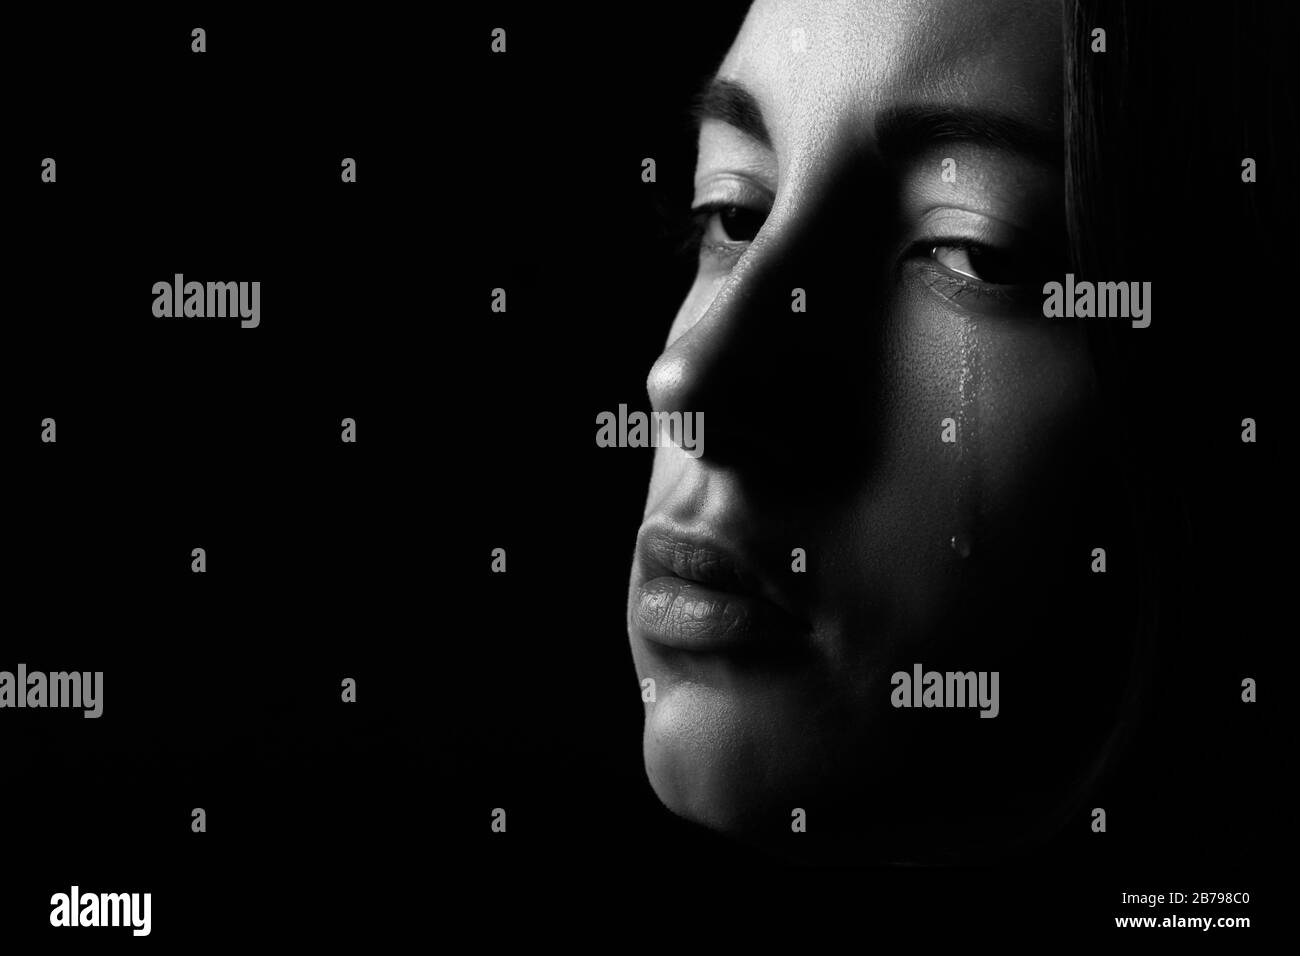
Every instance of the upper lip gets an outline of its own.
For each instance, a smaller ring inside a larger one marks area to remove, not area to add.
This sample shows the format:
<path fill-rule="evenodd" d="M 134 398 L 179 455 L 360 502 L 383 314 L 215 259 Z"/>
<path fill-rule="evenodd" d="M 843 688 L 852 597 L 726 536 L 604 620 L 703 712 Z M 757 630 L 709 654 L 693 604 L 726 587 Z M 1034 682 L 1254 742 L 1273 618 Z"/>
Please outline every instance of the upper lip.
<path fill-rule="evenodd" d="M 795 616 L 789 605 L 771 583 L 771 579 L 743 557 L 743 553 L 723 542 L 711 529 L 700 527 L 688 530 L 660 521 L 654 521 L 643 526 L 639 535 L 637 549 L 643 572 L 642 582 L 663 576 L 673 576 L 721 591 L 737 594 L 764 601 L 788 616 Z"/>

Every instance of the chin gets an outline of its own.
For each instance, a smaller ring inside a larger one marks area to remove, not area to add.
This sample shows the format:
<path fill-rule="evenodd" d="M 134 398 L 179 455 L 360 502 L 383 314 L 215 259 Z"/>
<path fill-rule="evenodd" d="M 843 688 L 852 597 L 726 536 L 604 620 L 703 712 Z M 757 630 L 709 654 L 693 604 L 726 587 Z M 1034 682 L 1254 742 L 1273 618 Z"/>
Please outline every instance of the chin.
<path fill-rule="evenodd" d="M 788 715 L 783 721 L 769 709 L 758 721 L 745 704 L 720 691 L 697 684 L 678 685 L 647 711 L 642 753 L 649 782 L 663 805 L 679 817 L 753 845 L 768 846 L 790 833 L 791 811 L 817 798 L 808 783 L 815 777 L 797 762 L 777 758 L 799 747 L 799 741 L 785 739 L 787 728 L 800 728 L 800 722 Z"/>

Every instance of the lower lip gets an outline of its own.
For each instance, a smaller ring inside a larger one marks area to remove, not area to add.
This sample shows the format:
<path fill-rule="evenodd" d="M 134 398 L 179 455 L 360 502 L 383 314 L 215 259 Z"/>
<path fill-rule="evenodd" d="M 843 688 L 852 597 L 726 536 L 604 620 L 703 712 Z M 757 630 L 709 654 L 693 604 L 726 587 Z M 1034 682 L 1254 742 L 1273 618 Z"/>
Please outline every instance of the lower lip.
<path fill-rule="evenodd" d="M 637 633 L 649 640 L 673 649 L 703 653 L 725 651 L 754 644 L 770 638 L 782 625 L 780 611 L 766 602 L 750 596 L 721 591 L 676 576 L 664 576 L 645 581 L 638 590 L 633 610 L 633 626 Z"/>

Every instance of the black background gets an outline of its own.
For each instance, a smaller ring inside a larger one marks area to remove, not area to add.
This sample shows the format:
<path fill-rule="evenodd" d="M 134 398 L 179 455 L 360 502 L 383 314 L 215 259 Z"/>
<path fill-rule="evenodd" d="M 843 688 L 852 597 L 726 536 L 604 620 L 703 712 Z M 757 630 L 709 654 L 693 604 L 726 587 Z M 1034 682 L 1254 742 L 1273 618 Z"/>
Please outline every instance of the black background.
<path fill-rule="evenodd" d="M 1163 340 L 1152 331 L 1153 374 L 1186 399 L 1181 424 L 1135 408 L 1141 422 L 1189 436 L 1186 495 L 1196 557 L 1165 620 L 1148 736 L 1111 796 L 1111 832 L 1099 839 L 1081 826 L 1036 857 L 991 870 L 792 870 L 680 824 L 656 803 L 640 761 L 641 708 L 624 625 L 626 584 L 650 452 L 595 448 L 595 414 L 645 401 L 643 382 L 690 276 L 663 216 L 688 201 L 693 152 L 688 100 L 727 49 L 745 4 L 560 9 L 490 5 L 414 18 L 374 8 L 274 18 L 179 6 L 160 16 L 28 15 L 5 31 L 11 105 L 3 174 L 9 254 L 2 366 L 7 509 L 4 668 L 104 670 L 105 715 L 7 709 L 1 717 L 0 938 L 147 945 L 124 930 L 51 930 L 49 897 L 77 882 L 85 891 L 152 891 L 154 945 L 252 938 L 257 930 L 324 940 L 470 932 L 473 938 L 601 934 L 666 942 L 687 923 L 727 936 L 853 920 L 855 938 L 913 934 L 975 914 L 988 940 L 1020 923 L 1064 935 L 1112 929 L 1120 891 L 1250 889 L 1264 906 L 1261 867 L 1276 761 L 1263 737 L 1283 688 L 1267 678 L 1283 628 L 1269 613 L 1282 581 L 1271 448 L 1284 440 L 1275 314 L 1197 314 Z M 262 281 L 262 322 L 153 319 L 151 285 L 178 272 L 198 281 Z M 1243 708 L 1234 689 L 1246 674 L 1261 678 L 1261 703 Z M 1260 445 L 1241 444 L 1239 420 L 1260 422 Z M 508 809 L 509 833 L 490 833 L 491 808 Z M 43 417 L 58 419 L 58 444 L 39 443 Z M 40 183 L 42 157 L 58 159 L 58 184 Z M 339 419 L 357 419 L 358 443 L 339 442 Z M 341 157 L 357 159 L 358 183 L 339 182 Z M 358 703 L 339 702 L 341 678 L 357 678 Z M 190 573 L 191 548 L 207 548 L 208 573 Z M 508 574 L 489 572 L 494 547 L 508 549 Z M 1214 355 L 1220 371 L 1210 380 L 1188 364 Z M 207 29 L 208 53 L 190 53 L 192 27 Z M 508 29 L 508 53 L 489 52 L 495 26 Z M 490 312 L 492 288 L 507 289 L 508 313 Z M 659 183 L 640 181 L 645 156 L 657 158 Z M 190 809 L 202 806 L 209 832 L 191 833 Z"/>

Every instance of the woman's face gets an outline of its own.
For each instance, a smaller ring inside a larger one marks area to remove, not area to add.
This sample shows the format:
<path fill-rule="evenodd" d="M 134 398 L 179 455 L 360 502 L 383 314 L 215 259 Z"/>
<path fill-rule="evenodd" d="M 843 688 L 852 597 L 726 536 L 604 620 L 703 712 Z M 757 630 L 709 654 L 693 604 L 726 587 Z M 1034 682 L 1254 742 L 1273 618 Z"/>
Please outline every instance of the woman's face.
<path fill-rule="evenodd" d="M 1093 372 L 1079 329 L 1042 316 L 1044 277 L 1063 279 L 1062 24 L 1058 0 L 757 0 L 703 100 L 694 196 L 703 227 L 698 272 L 647 380 L 653 410 L 703 415 L 703 455 L 658 447 L 629 590 L 629 632 L 639 679 L 653 678 L 655 699 L 645 705 L 644 759 L 652 786 L 669 809 L 706 825 L 740 834 L 789 834 L 798 807 L 814 827 L 884 833 L 937 834 L 926 815 L 937 807 L 947 821 L 993 813 L 1051 766 L 1017 748 L 1087 694 L 1066 679 L 1078 628 L 1065 609 L 1088 582 L 1090 553 L 1073 535 L 1093 461 L 1087 424 Z M 983 720 L 975 710 L 893 707 L 893 673 L 924 670 L 1001 672 L 999 714 Z"/>

